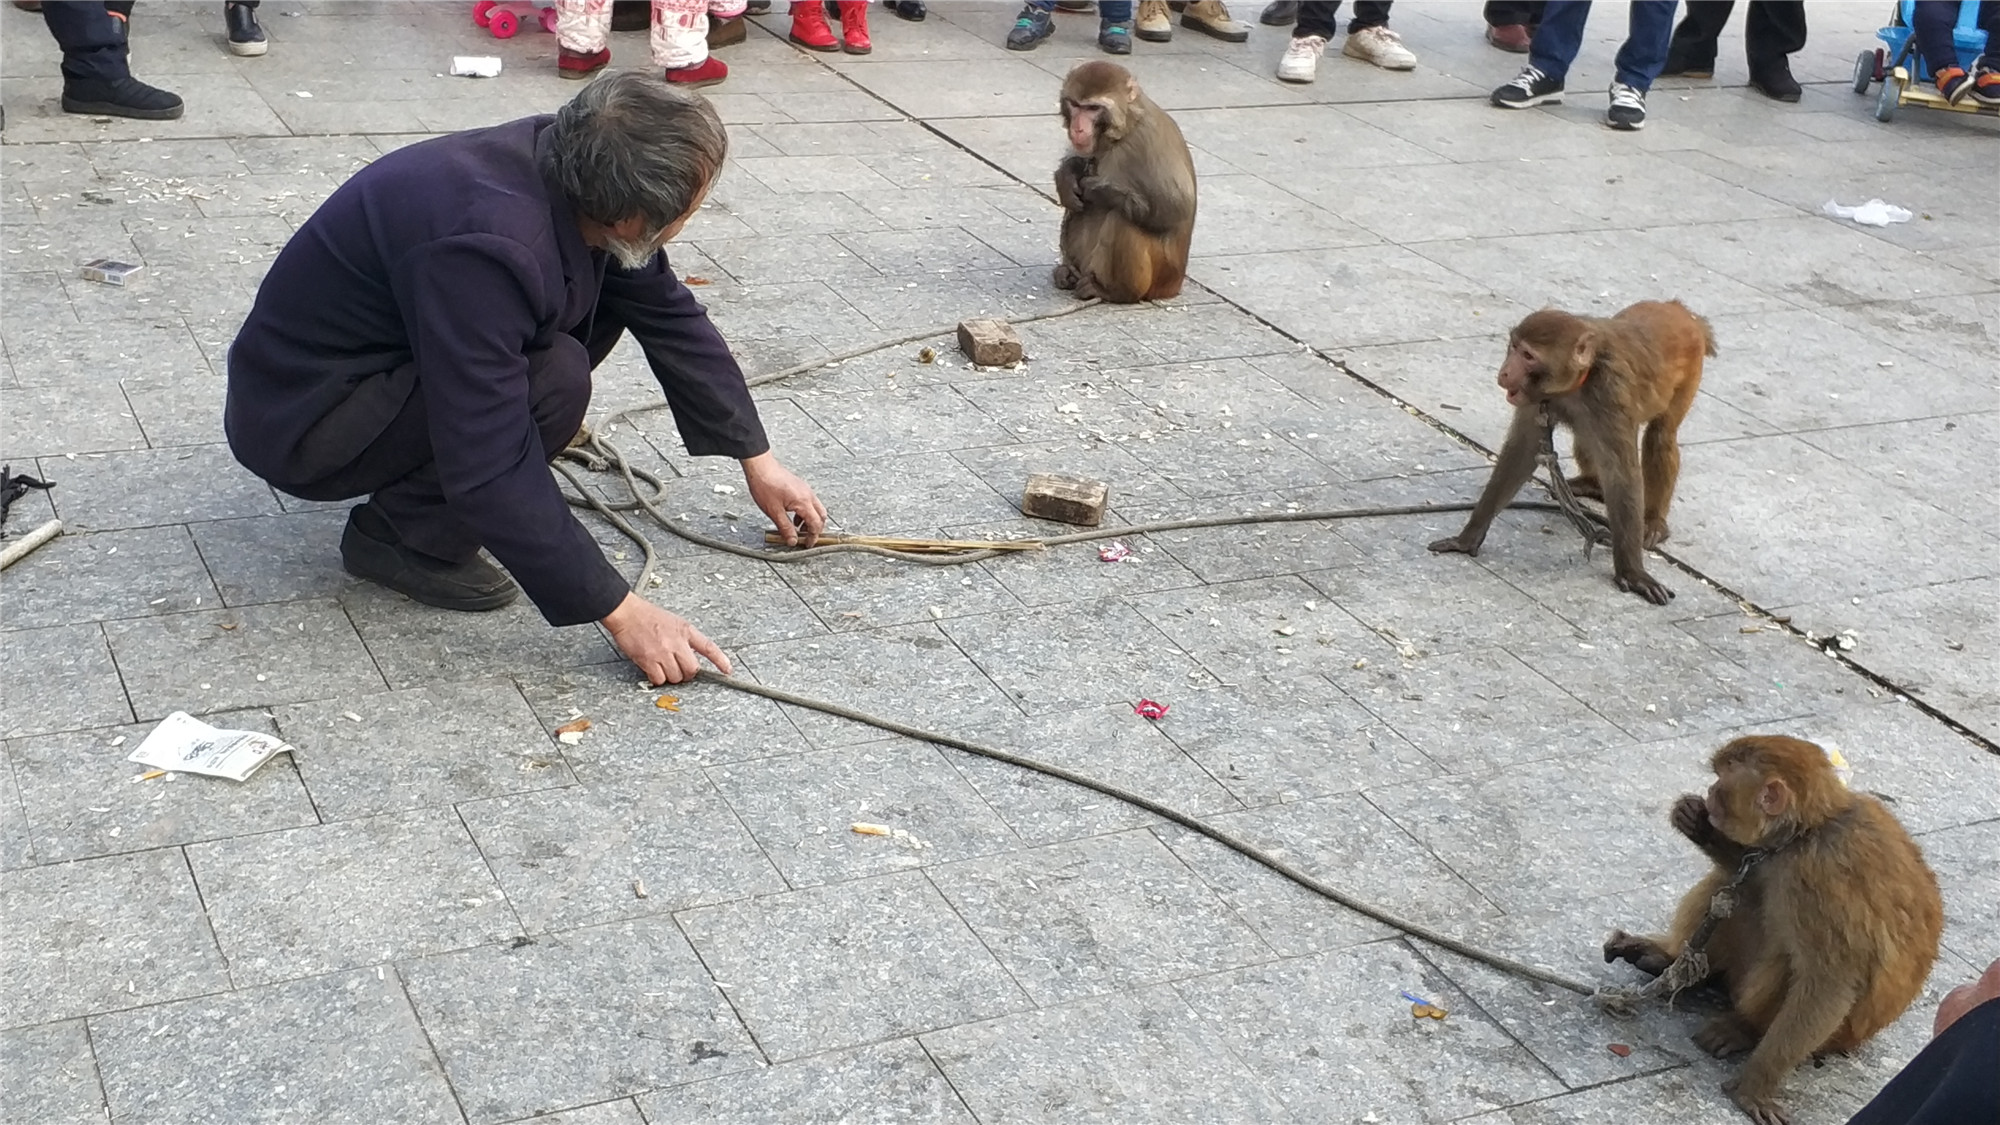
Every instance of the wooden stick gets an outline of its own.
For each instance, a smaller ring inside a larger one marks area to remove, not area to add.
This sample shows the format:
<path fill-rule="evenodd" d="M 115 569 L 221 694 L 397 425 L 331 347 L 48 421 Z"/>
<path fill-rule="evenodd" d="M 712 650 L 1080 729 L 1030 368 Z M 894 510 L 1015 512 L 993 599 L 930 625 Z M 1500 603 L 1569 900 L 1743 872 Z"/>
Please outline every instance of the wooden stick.
<path fill-rule="evenodd" d="M 1021 551 L 1042 549 L 1043 543 L 1039 540 L 954 540 L 892 537 L 824 533 L 819 536 L 818 545 L 859 545 L 915 553 L 946 553 L 981 550 Z M 781 545 L 784 541 L 776 531 L 766 531 L 765 539 L 766 544 Z"/>
<path fill-rule="evenodd" d="M 62 522 L 58 519 L 51 519 L 24 537 L 0 551 L 0 570 L 4 570 L 40 547 L 57 537 L 62 532 Z"/>

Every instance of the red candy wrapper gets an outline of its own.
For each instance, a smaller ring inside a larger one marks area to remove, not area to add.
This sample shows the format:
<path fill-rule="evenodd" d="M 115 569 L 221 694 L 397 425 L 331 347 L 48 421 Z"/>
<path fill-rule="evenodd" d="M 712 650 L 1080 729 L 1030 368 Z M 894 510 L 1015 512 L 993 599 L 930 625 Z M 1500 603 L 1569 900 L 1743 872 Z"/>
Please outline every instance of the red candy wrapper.
<path fill-rule="evenodd" d="M 1130 548 L 1122 542 L 1113 542 L 1100 548 L 1099 557 L 1102 562 L 1114 563 L 1128 561 L 1136 561 Z"/>
<path fill-rule="evenodd" d="M 1169 705 L 1156 702 L 1149 699 L 1141 699 L 1134 708 L 1135 713 L 1149 720 L 1157 720 L 1162 718 L 1169 712 Z"/>

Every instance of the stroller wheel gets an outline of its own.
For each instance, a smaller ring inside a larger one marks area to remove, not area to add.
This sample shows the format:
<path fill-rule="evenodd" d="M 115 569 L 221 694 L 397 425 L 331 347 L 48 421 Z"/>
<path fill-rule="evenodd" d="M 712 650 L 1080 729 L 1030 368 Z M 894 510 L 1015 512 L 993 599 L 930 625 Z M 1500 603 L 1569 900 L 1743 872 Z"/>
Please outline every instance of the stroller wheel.
<path fill-rule="evenodd" d="M 1858 95 L 1865 95 L 1874 78 L 1876 59 L 1874 50 L 1863 50 L 1857 58 L 1854 71 L 1853 90 Z"/>

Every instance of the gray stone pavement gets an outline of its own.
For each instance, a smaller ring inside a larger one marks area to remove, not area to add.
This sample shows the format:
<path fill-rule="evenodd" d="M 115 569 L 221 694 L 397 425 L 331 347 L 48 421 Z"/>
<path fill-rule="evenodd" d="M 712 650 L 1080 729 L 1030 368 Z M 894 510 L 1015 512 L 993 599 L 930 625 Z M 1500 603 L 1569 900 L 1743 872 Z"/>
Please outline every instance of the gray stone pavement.
<path fill-rule="evenodd" d="M 269 3 L 267 58 L 224 54 L 218 3 L 140 5 L 136 70 L 188 97 L 184 121 L 137 125 L 56 113 L 55 52 L 33 16 L 1 8 L 7 124 L 0 152 L 0 458 L 59 482 L 13 515 L 16 534 L 57 513 L 70 533 L 0 577 L 1 1118 L 4 1122 L 545 1121 L 590 1125 L 748 1120 L 1728 1122 L 1723 1065 L 1696 1056 L 1688 1010 L 1625 1020 L 1396 935 L 1150 816 L 1034 775 L 714 688 L 680 688 L 681 711 L 661 711 L 596 629 L 550 630 L 529 609 L 453 618 L 346 579 L 334 559 L 341 511 L 277 495 L 233 465 L 219 432 L 224 350 L 271 255 L 344 175 L 398 145 L 559 105 L 550 35 L 490 40 L 458 4 Z M 1283 33 L 1141 45 L 1129 64 L 1195 144 L 1203 180 L 1193 285 L 1167 306 L 1095 310 L 1029 327 L 1024 369 L 986 372 L 896 349 L 760 392 L 776 446 L 855 532 L 1002 535 L 1047 531 L 1013 509 L 1027 472 L 1081 472 L 1111 481 L 1115 520 L 1472 497 L 1505 419 L 1491 376 L 1511 321 L 1545 303 L 1604 313 L 1637 298 L 1679 296 L 1713 320 L 1721 346 L 1690 421 L 1664 609 L 1618 593 L 1557 522 L 1509 515 L 1477 561 L 1422 551 L 1457 516 L 1183 532 L 1134 540 L 1138 564 L 1102 565 L 1087 547 L 935 571 L 868 559 L 774 567 L 662 540 L 660 601 L 696 619 L 758 680 L 979 737 L 1120 781 L 1221 823 L 1394 910 L 1576 976 L 1623 981 L 1595 953 L 1609 927 L 1657 925 L 1700 866 L 1664 819 L 1720 740 L 1749 729 L 1834 741 L 1920 838 L 1947 896 L 1946 947 L 1925 997 L 1875 1044 L 1790 1080 L 1799 1125 L 1840 1122 L 1923 1044 L 1937 996 L 2000 954 L 2000 679 L 1993 448 L 2000 436 L 2000 256 L 1994 124 L 1910 109 L 1883 127 L 1844 83 L 1889 4 L 1814 4 L 1799 106 L 1747 94 L 1735 26 L 1715 82 L 1663 81 L 1640 135 L 1598 124 L 1623 7 L 1601 4 L 1566 106 L 1508 115 L 1479 100 L 1520 62 L 1484 46 L 1475 4 L 1399 3 L 1394 19 L 1422 66 L 1392 75 L 1330 53 L 1312 87 L 1272 80 Z M 1030 55 L 1000 50 L 1007 6 L 937 4 L 922 26 L 877 16 L 873 56 L 806 56 L 768 16 L 710 95 L 732 125 L 733 167 L 673 254 L 754 372 L 967 317 L 1052 311 L 1057 77 L 1091 52 L 1086 19 Z M 174 709 L 283 734 L 300 748 L 242 785 L 190 776 L 137 783 L 131 744 Z M 730 465 L 689 460 L 660 413 L 613 437 L 669 480 L 667 510 L 750 542 L 760 530 Z M 629 348 L 601 373 L 599 414 L 658 397 Z M 1921 215 L 1871 231 L 1817 213 L 1878 195 Z M 76 263 L 104 255 L 146 264 L 124 290 L 77 280 Z M 1839 663 L 1739 602 L 1857 644 Z M 498 81 L 445 78 L 452 54 L 502 55 Z M 1412 1021 L 1401 989 L 1444 1003 L 1448 1021 Z M 889 822 L 915 840 L 853 836 L 853 820 Z M 597 725 L 574 747 L 550 732 L 579 713 Z M 617 37 L 618 63 L 644 62 L 643 36 Z M 1158 724 L 1131 713 L 1142 695 L 1173 707 Z"/>

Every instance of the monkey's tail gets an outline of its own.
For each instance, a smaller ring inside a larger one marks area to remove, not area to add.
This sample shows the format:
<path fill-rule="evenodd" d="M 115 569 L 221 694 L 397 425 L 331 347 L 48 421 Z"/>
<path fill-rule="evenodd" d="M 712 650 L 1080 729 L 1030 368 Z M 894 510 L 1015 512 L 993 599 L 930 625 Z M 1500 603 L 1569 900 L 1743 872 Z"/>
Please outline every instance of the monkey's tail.
<path fill-rule="evenodd" d="M 1713 357 L 1717 355 L 1718 351 L 1712 327 L 1709 321 L 1705 318 L 1692 313 L 1702 335 L 1704 347 L 1704 356 Z"/>

